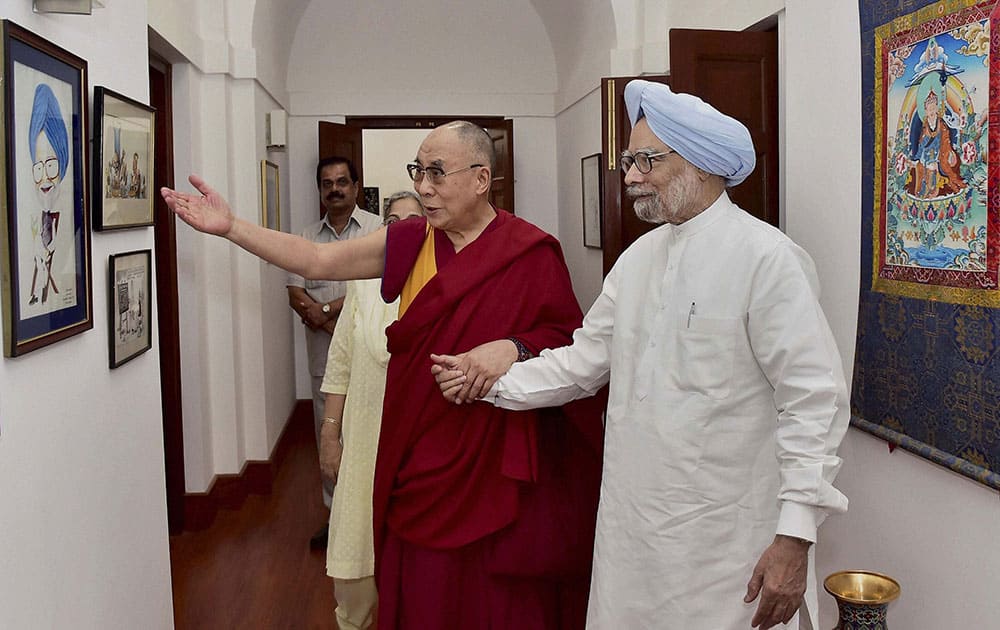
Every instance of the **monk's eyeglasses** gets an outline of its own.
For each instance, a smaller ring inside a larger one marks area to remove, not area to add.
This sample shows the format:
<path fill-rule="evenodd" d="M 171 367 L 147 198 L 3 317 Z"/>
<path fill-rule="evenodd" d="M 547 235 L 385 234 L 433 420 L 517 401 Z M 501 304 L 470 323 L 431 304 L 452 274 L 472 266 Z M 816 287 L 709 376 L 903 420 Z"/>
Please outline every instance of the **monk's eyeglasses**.
<path fill-rule="evenodd" d="M 432 166 L 424 167 L 419 164 L 414 162 L 406 165 L 407 171 L 411 180 L 417 183 L 421 182 L 424 178 L 426 174 L 431 184 L 440 185 L 447 176 L 475 168 L 484 166 L 481 164 L 475 164 L 448 172 L 443 171 L 440 167 Z"/>
<path fill-rule="evenodd" d="M 638 151 L 633 154 L 628 151 L 623 151 L 620 156 L 620 163 L 622 171 L 627 174 L 634 164 L 641 174 L 649 173 L 652 169 L 653 161 L 660 160 L 677 151 L 671 150 L 661 152 L 654 152 Z"/>

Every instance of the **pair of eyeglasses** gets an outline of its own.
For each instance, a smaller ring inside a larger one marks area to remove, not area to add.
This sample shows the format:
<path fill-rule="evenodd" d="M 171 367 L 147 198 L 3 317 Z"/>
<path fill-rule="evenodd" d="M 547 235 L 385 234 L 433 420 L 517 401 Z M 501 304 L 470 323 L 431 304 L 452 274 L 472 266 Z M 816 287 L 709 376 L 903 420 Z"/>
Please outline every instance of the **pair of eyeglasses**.
<path fill-rule="evenodd" d="M 677 151 L 671 150 L 663 152 L 651 152 L 639 151 L 633 154 L 627 151 L 622 152 L 620 156 L 620 165 L 623 172 L 627 173 L 634 164 L 639 171 L 644 174 L 649 173 L 652 169 L 654 161 L 662 159 Z"/>
<path fill-rule="evenodd" d="M 54 179 L 58 177 L 59 173 L 59 165 L 58 158 L 54 157 L 41 161 L 35 162 L 32 169 L 34 181 L 37 184 L 41 182 L 43 178 Z"/>
<path fill-rule="evenodd" d="M 473 168 L 483 167 L 483 164 L 473 164 L 467 167 L 447 172 L 440 168 L 435 166 L 424 167 L 417 163 L 410 163 L 405 166 L 411 180 L 417 183 L 421 182 L 426 175 L 432 184 L 437 185 L 443 182 L 444 178 L 450 175 L 469 170 Z"/>

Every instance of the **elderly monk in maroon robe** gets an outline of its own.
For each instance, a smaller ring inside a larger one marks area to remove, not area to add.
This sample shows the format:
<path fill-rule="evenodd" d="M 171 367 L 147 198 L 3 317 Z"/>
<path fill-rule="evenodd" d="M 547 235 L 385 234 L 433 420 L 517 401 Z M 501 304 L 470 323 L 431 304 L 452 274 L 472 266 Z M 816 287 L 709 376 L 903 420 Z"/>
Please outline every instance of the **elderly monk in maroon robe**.
<path fill-rule="evenodd" d="M 480 403 L 455 407 L 441 397 L 430 371 L 430 354 L 458 354 L 500 337 L 486 348 L 490 365 L 524 360 L 547 348 L 567 345 L 582 318 L 557 241 L 534 226 L 490 205 L 488 198 L 494 163 L 491 139 L 482 129 L 461 120 L 430 132 L 408 170 L 426 208 L 426 217 L 409 219 L 362 238 L 320 245 L 235 218 L 227 203 L 196 175 L 190 178 L 200 196 L 164 189 L 161 193 L 178 216 L 200 231 L 221 235 L 262 258 L 305 277 L 341 280 L 380 277 L 385 300 L 401 297 L 399 319 L 387 329 L 390 356 L 373 500 L 380 629 L 433 630 L 508 628 L 548 630 L 583 628 L 584 623 L 600 471 L 602 431 L 599 401 L 536 412 L 511 412 Z"/>

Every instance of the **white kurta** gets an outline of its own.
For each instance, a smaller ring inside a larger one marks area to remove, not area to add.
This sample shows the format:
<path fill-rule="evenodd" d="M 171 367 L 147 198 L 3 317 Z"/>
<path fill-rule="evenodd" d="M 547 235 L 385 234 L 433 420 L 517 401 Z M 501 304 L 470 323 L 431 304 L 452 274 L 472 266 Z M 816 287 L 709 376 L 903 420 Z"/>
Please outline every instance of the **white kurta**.
<path fill-rule="evenodd" d="M 325 393 L 346 394 L 342 431 L 343 454 L 331 510 L 327 556 L 328 576 L 345 579 L 355 579 L 374 575 L 373 517 L 372 510 L 373 480 L 386 380 L 386 369 L 389 358 L 385 329 L 397 319 L 398 300 L 388 305 L 380 298 L 380 279 L 347 282 L 346 300 L 329 347 L 329 358 L 322 388 Z"/>
<path fill-rule="evenodd" d="M 538 358 L 514 365 L 491 392 L 494 404 L 513 409 L 555 405 L 593 393 L 610 379 L 605 454 L 588 619 L 589 629 L 652 628 L 695 630 L 747 630 L 757 603 L 742 603 L 754 565 L 777 533 L 815 541 L 816 529 L 827 513 L 845 511 L 848 500 L 831 485 L 842 461 L 834 454 L 849 423 L 849 403 L 839 355 L 818 301 L 818 288 L 812 259 L 781 232 L 741 211 L 724 193 L 710 208 L 680 226 L 664 225 L 639 239 L 618 260 L 571 346 L 545 352 Z M 817 627 L 815 577 L 811 569 L 806 604 L 813 627 Z"/>

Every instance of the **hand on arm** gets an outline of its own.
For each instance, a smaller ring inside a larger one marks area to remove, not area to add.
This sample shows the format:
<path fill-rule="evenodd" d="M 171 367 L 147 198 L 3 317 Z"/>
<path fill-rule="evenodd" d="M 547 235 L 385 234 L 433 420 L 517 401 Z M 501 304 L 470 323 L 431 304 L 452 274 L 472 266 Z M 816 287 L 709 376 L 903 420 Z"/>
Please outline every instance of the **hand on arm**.
<path fill-rule="evenodd" d="M 456 356 L 448 355 L 431 355 L 432 371 L 446 399 L 457 404 L 465 402 L 473 402 L 486 394 L 500 376 L 506 373 L 518 357 L 518 350 L 514 342 L 504 339 L 483 344 L 465 353 Z"/>
<path fill-rule="evenodd" d="M 442 391 L 443 395 L 448 402 L 458 404 L 462 403 L 457 396 L 467 379 L 465 375 L 458 367 L 461 362 L 463 355 L 437 355 L 431 354 L 432 363 L 431 372 Z"/>
<path fill-rule="evenodd" d="M 787 623 L 798 610 L 801 605 L 806 588 L 808 565 L 808 550 L 812 542 L 779 534 L 761 556 L 754 569 L 744 600 L 748 604 L 760 596 L 760 601 L 751 623 L 752 627 L 766 630 L 781 623 Z"/>

